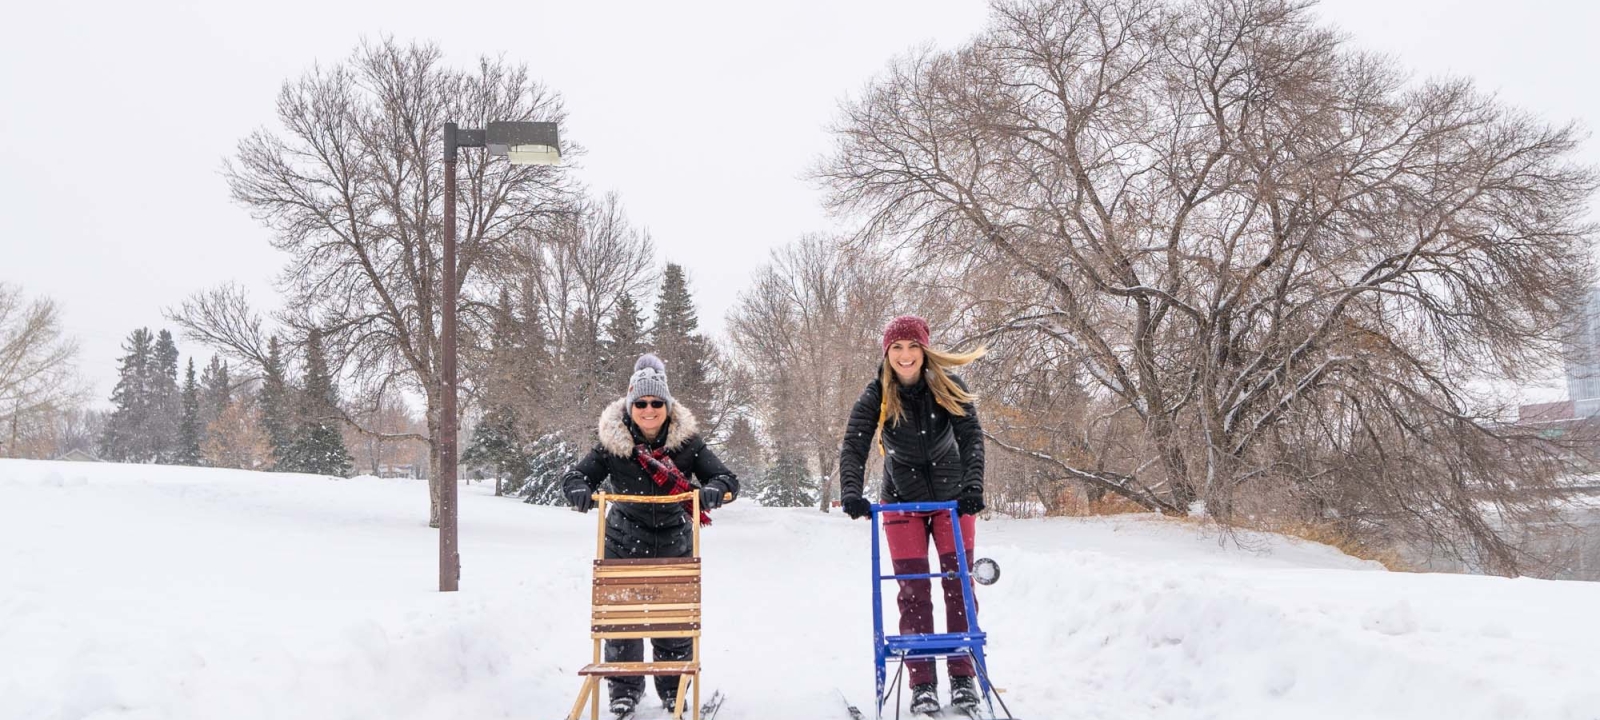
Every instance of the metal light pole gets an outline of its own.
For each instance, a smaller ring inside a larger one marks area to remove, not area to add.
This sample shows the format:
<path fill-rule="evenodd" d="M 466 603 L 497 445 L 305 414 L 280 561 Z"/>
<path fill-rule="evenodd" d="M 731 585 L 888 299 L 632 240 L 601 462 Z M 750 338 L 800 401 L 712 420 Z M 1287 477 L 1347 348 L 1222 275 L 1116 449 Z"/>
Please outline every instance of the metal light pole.
<path fill-rule="evenodd" d="M 440 592 L 459 590 L 460 568 L 457 498 L 458 483 L 457 448 L 458 425 L 457 404 L 458 387 L 456 326 L 458 286 L 456 248 L 456 165 L 459 147 L 487 147 L 491 155 L 506 156 L 513 165 L 552 165 L 560 162 L 557 125 L 552 122 L 490 122 L 485 129 L 460 129 L 453 121 L 443 127 L 445 183 L 444 191 L 443 294 L 441 341 L 443 356 L 441 360 L 442 388 L 440 406 L 440 496 L 439 574 Z"/>

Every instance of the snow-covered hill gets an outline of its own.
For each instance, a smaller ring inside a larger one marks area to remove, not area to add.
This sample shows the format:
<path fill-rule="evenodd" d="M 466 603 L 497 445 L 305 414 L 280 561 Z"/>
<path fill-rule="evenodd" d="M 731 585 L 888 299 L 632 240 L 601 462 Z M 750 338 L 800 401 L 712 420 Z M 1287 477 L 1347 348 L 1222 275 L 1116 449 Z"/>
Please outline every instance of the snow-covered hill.
<path fill-rule="evenodd" d="M 573 671 L 589 659 L 587 585 L 595 516 L 494 498 L 481 484 L 462 489 L 462 592 L 436 593 L 436 533 L 425 526 L 427 495 L 422 481 L 316 477 L 186 468 L 2 460 L 0 478 L 0 719 L 563 718 L 579 686 Z M 1125 517 L 1093 520 L 981 521 L 978 554 L 998 559 L 1005 576 L 981 594 L 994 678 L 1017 715 L 1025 720 L 1175 718 L 1294 720 L 1318 718 L 1600 719 L 1600 584 L 1391 573 L 1328 548 L 1276 537 L 1255 537 L 1245 552 L 1189 524 Z M 865 707 L 872 685 L 867 523 L 819 513 L 734 504 L 706 532 L 706 683 L 730 692 L 723 720 L 840 718 L 834 686 Z"/>

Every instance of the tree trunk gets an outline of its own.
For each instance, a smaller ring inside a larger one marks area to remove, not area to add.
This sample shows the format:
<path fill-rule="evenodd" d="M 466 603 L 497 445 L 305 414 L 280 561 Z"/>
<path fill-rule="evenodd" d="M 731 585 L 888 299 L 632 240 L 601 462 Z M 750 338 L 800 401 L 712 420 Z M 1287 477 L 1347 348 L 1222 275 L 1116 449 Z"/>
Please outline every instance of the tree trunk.
<path fill-rule="evenodd" d="M 428 481 L 430 493 L 429 527 L 438 528 L 440 524 L 442 493 L 443 492 L 439 442 L 439 414 L 430 397 L 427 413 L 429 460 L 430 472 Z"/>
<path fill-rule="evenodd" d="M 819 489 L 819 509 L 826 513 L 831 511 L 832 493 L 834 482 L 834 476 L 833 469 L 827 459 L 828 455 L 827 449 L 818 449 L 818 467 L 824 478 Z"/>
<path fill-rule="evenodd" d="M 1153 441 L 1159 455 L 1168 486 L 1172 504 L 1177 513 L 1187 516 L 1190 512 L 1192 504 L 1198 497 L 1195 487 L 1188 477 L 1187 463 L 1179 444 L 1179 438 L 1169 418 L 1158 415 L 1151 418 L 1149 425 Z"/>

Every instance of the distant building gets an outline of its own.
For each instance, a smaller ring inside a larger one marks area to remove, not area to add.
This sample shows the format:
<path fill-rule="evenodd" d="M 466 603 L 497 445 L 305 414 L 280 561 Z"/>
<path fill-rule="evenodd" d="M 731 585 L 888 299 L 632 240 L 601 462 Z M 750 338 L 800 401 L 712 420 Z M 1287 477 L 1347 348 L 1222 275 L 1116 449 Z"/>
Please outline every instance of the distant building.
<path fill-rule="evenodd" d="M 82 449 L 75 448 L 55 458 L 56 461 L 95 462 L 102 462 L 99 458 L 92 454 Z"/>
<path fill-rule="evenodd" d="M 1600 415 L 1600 289 L 1593 289 L 1590 293 L 1581 318 L 1574 325 L 1574 330 L 1567 353 L 1566 366 L 1568 393 L 1575 417 L 1585 418 Z"/>
<path fill-rule="evenodd" d="M 386 464 L 380 465 L 376 475 L 383 478 L 401 478 L 424 479 L 426 474 L 422 468 L 414 464 Z"/>
<path fill-rule="evenodd" d="M 1575 419 L 1574 408 L 1574 403 L 1569 400 L 1525 405 L 1519 407 L 1517 425 L 1531 425 L 1551 423 L 1561 423 Z"/>

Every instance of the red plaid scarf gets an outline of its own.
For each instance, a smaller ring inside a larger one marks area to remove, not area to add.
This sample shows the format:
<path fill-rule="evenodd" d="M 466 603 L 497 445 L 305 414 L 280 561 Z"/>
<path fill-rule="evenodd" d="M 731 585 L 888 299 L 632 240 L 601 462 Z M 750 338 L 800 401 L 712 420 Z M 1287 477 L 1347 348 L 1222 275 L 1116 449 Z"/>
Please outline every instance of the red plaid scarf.
<path fill-rule="evenodd" d="M 637 444 L 635 450 L 636 459 L 657 485 L 668 489 L 668 494 L 681 494 L 695 489 L 671 459 L 669 454 L 664 448 L 652 450 L 646 444 Z M 703 527 L 712 523 L 707 511 L 702 510 L 700 514 L 700 523 Z M 685 511 L 693 512 L 693 500 L 682 502 Z"/>

